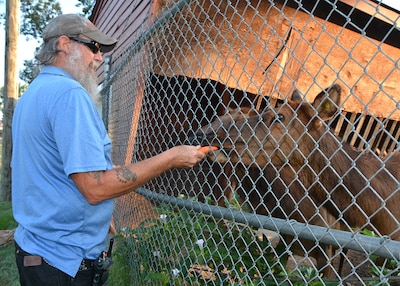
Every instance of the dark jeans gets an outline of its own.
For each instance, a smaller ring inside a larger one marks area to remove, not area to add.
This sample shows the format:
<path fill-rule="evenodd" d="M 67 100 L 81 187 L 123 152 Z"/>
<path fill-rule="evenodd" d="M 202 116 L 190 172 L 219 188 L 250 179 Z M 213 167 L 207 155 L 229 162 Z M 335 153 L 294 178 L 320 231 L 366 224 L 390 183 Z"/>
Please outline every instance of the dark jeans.
<path fill-rule="evenodd" d="M 68 275 L 47 263 L 45 260 L 40 257 L 31 255 L 23 250 L 16 244 L 16 262 L 19 272 L 20 282 L 21 286 L 92 286 L 94 271 L 94 267 L 84 270 L 79 270 L 75 278 Z M 24 264 L 24 259 L 25 261 L 25 267 Z"/>

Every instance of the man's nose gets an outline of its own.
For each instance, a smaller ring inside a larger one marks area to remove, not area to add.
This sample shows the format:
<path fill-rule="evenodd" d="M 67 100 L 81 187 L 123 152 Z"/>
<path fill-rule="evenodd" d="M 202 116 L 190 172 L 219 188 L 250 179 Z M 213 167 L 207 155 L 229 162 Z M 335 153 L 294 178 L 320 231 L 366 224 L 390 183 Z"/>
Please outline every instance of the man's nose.
<path fill-rule="evenodd" d="M 94 59 L 99 62 L 102 62 L 103 60 L 102 52 L 100 50 L 95 54 L 94 55 Z"/>

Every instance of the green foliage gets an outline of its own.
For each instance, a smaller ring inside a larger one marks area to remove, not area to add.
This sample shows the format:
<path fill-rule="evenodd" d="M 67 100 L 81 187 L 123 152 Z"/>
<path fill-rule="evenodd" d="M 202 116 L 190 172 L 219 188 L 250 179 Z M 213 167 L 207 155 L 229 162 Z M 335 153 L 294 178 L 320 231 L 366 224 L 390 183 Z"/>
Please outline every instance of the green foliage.
<path fill-rule="evenodd" d="M 40 38 L 42 32 L 46 26 L 49 21 L 62 13 L 60 3 L 56 0 L 37 0 L 33 1 L 29 0 L 21 0 L 20 3 L 22 17 L 21 28 L 21 34 L 26 35 L 28 40 L 31 38 L 36 39 Z"/>
<path fill-rule="evenodd" d="M 35 60 L 31 59 L 33 60 L 24 60 L 24 64 L 23 62 L 24 67 L 23 70 L 20 71 L 19 74 L 20 79 L 24 81 L 25 83 L 30 84 L 33 80 L 38 74 L 40 69 L 38 64 L 37 64 Z"/>
<path fill-rule="evenodd" d="M 29 0 L 21 0 L 21 34 L 25 35 L 27 39 L 36 39 L 40 43 L 40 37 L 44 29 L 49 21 L 62 13 L 62 9 L 58 0 L 37 0 L 33 1 Z M 33 58 L 32 60 L 24 60 L 24 68 L 19 74 L 20 79 L 29 84 L 37 75 L 39 67 Z M 82 15 L 87 16 L 91 13 L 96 1 L 94 0 L 78 0 L 77 7 L 82 7 Z"/>
<path fill-rule="evenodd" d="M 20 30 L 21 30 L 21 34 L 25 35 L 28 39 L 39 39 L 44 29 L 49 21 L 62 13 L 62 9 L 60 4 L 58 0 L 21 0 L 20 2 L 21 16 L 22 20 Z M 82 7 L 82 16 L 89 16 L 95 4 L 96 0 L 79 0 L 75 7 Z"/>
<path fill-rule="evenodd" d="M 167 205 L 161 205 L 158 210 L 161 215 L 159 219 L 149 219 L 145 221 L 135 229 L 123 229 L 117 239 L 114 265 L 110 277 L 110 285 L 130 285 L 134 283 L 142 283 L 139 285 L 206 285 L 210 284 L 217 285 L 287 285 L 289 280 L 298 285 L 322 285 L 319 275 L 314 268 L 304 268 L 294 271 L 290 271 L 285 268 L 285 262 L 279 260 L 283 257 L 279 252 L 284 250 L 274 249 L 268 239 L 258 239 L 255 230 L 246 225 L 215 218 L 186 209 L 175 209 Z M 120 271 L 121 265 L 125 270 Z"/>
<path fill-rule="evenodd" d="M 62 13 L 62 9 L 58 0 L 37 0 L 33 1 L 29 0 L 21 0 L 20 4 L 21 14 L 21 27 L 20 25 L 21 34 L 26 36 L 26 40 L 34 39 L 40 42 L 40 38 L 43 31 L 49 21 Z M 39 68 L 34 59 L 29 60 L 24 60 L 24 68 L 20 71 L 19 75 L 20 79 L 29 84 L 36 76 Z"/>
<path fill-rule="evenodd" d="M 78 0 L 79 3 L 75 6 L 78 7 L 82 7 L 82 14 L 85 16 L 90 16 L 91 13 L 96 2 L 95 0 Z"/>
<path fill-rule="evenodd" d="M 0 246 L 0 258 L 1 256 L 0 265 L 0 285 L 15 286 L 19 285 L 17 268 L 15 263 L 14 248 L 14 243 L 10 243 L 6 245 Z M 11 202 L 7 201 L 0 201 L 0 230 L 14 229 L 17 225 L 13 217 L 12 213 Z"/>
<path fill-rule="evenodd" d="M 267 239 L 261 240 L 256 236 L 256 231 L 249 226 L 216 218 L 184 209 L 176 209 L 166 204 L 161 204 L 157 210 L 161 214 L 159 219 L 150 219 L 145 221 L 135 229 L 124 229 L 117 239 L 114 269 L 111 270 L 110 285 L 209 285 L 290 285 L 301 286 L 305 285 L 318 286 L 326 285 L 330 286 L 337 285 L 338 281 L 325 279 L 318 273 L 314 267 L 302 267 L 291 270 L 286 269 L 282 254 L 286 250 L 281 244 L 274 248 Z M 399 276 L 395 259 L 380 266 L 373 266 L 370 272 L 372 277 L 366 281 L 366 285 L 390 285 L 382 282 L 381 277 Z M 376 236 L 371 232 L 365 230 L 362 234 Z M 371 256 L 371 260 L 375 261 L 379 257 Z"/>
<path fill-rule="evenodd" d="M 0 246 L 0 258 L 1 256 L 0 265 L 0 285 L 9 286 L 16 286 L 20 285 L 19 280 L 17 267 L 15 261 L 15 257 L 14 252 L 15 248 L 13 243 L 11 243 L 4 246 Z"/>
<path fill-rule="evenodd" d="M 370 256 L 371 261 L 375 262 L 369 271 L 372 277 L 377 277 L 377 280 L 372 280 L 367 282 L 367 286 L 380 285 L 387 285 L 387 286 L 391 285 L 389 281 L 385 283 L 380 280 L 380 277 L 400 277 L 400 270 L 398 270 L 398 264 L 396 260 L 392 259 L 382 259 L 376 255 L 372 254 Z M 379 237 L 372 231 L 367 229 L 363 229 L 360 233 L 368 236 L 375 237 Z"/>
<path fill-rule="evenodd" d="M 6 230 L 15 228 L 17 225 L 16 221 L 14 220 L 12 212 L 11 203 L 10 201 L 1 201 L 0 204 L 0 229 L 2 230 Z"/>

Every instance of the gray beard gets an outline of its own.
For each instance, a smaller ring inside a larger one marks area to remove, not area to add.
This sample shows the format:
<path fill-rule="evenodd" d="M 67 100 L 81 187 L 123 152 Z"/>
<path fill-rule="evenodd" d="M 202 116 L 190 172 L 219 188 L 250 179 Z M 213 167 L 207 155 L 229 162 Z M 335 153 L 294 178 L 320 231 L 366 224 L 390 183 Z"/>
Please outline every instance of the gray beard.
<path fill-rule="evenodd" d="M 85 73 L 78 82 L 80 83 L 89 94 L 96 105 L 100 103 L 101 101 L 100 93 L 98 91 L 97 78 L 97 74 Z"/>
<path fill-rule="evenodd" d="M 88 93 L 91 97 L 95 104 L 97 105 L 101 103 L 101 99 L 100 94 L 98 91 L 97 76 L 96 72 L 94 72 L 82 64 L 82 56 L 79 49 L 75 49 L 73 54 L 71 54 L 67 63 L 67 68 L 71 74 L 73 78 L 79 82 Z M 96 65 L 96 62 L 91 63 L 92 66 Z M 92 70 L 98 69 L 97 68 Z"/>

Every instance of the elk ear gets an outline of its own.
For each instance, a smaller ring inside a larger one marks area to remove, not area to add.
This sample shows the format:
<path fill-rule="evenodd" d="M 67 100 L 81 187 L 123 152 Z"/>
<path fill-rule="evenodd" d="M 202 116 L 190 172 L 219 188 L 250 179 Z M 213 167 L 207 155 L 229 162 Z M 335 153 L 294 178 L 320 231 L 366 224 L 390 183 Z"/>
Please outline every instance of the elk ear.
<path fill-rule="evenodd" d="M 333 117 L 333 116 L 339 109 L 338 107 L 340 103 L 341 89 L 340 85 L 335 84 L 318 94 L 313 103 L 313 107 L 317 109 L 319 117 L 323 120 L 327 120 Z"/>
<path fill-rule="evenodd" d="M 233 114 L 237 109 L 236 109 L 229 107 L 228 108 L 228 112 L 229 114 Z"/>
<path fill-rule="evenodd" d="M 300 103 L 303 99 L 300 94 L 298 90 L 296 90 L 298 89 L 294 90 L 291 97 L 291 101 L 297 102 Z"/>

